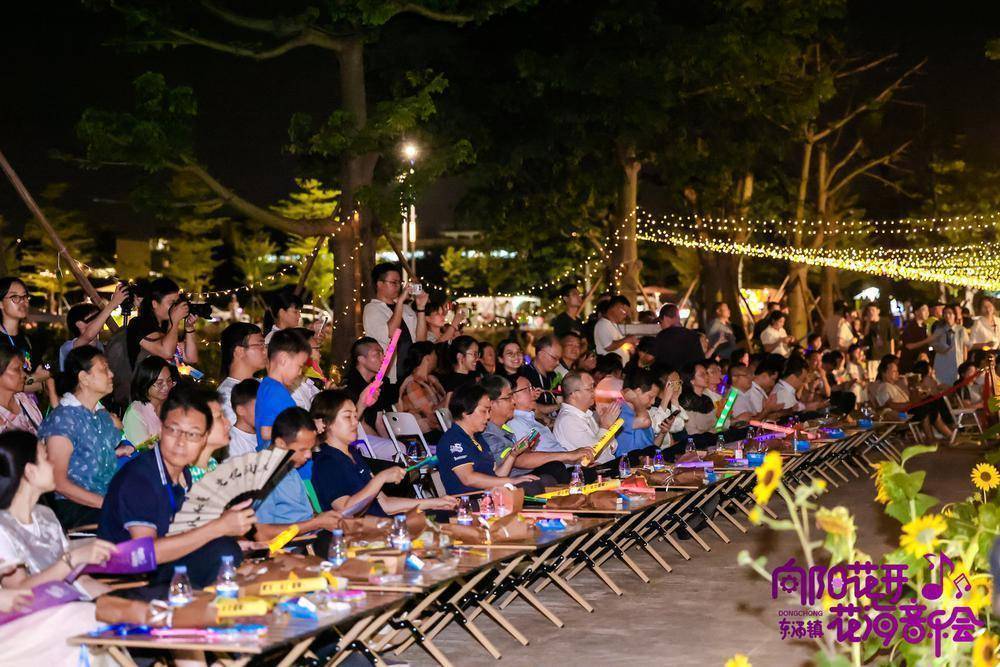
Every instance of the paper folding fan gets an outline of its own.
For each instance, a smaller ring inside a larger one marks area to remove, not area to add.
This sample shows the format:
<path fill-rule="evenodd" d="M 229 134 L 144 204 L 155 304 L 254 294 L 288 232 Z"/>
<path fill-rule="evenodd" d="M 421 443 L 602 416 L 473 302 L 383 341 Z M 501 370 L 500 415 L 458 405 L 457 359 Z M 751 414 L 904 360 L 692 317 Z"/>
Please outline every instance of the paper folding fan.
<path fill-rule="evenodd" d="M 278 484 L 293 468 L 292 458 L 293 452 L 279 449 L 270 449 L 228 459 L 192 486 L 169 528 L 168 534 L 175 534 L 196 528 L 220 517 L 227 509 L 246 500 L 253 500 L 253 508 L 257 509 Z"/>

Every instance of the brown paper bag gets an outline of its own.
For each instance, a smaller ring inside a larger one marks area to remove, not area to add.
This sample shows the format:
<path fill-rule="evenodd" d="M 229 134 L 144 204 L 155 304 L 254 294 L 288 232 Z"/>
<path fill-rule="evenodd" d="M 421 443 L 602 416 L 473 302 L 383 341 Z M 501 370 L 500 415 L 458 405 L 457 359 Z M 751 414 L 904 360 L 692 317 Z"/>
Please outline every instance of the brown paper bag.
<path fill-rule="evenodd" d="M 673 474 L 673 479 L 672 484 L 682 486 L 700 486 L 704 483 L 705 473 L 703 468 L 675 468 Z"/>
<path fill-rule="evenodd" d="M 672 481 L 673 473 L 669 471 L 658 471 L 656 472 L 644 470 L 640 470 L 639 475 L 645 479 L 648 485 L 653 486 L 665 486 L 673 482 Z"/>
<path fill-rule="evenodd" d="M 606 491 L 597 491 L 592 493 L 587 496 L 589 506 L 595 509 L 602 510 L 612 510 L 616 509 L 619 500 L 619 496 L 617 492 L 604 490 Z"/>
<path fill-rule="evenodd" d="M 530 537 L 533 533 L 534 527 L 517 514 L 512 514 L 500 518 L 491 524 L 489 531 L 489 538 L 488 543 L 496 544 L 522 541 Z"/>
<path fill-rule="evenodd" d="M 572 495 L 557 496 L 548 498 L 544 508 L 554 510 L 570 510 L 583 508 L 587 503 L 586 495 L 581 494 L 570 494 Z"/>
<path fill-rule="evenodd" d="M 512 489 L 505 486 L 501 486 L 492 489 L 492 495 L 496 508 L 497 513 L 505 515 L 516 514 L 520 512 L 523 508 L 525 492 L 523 488 L 516 487 Z"/>

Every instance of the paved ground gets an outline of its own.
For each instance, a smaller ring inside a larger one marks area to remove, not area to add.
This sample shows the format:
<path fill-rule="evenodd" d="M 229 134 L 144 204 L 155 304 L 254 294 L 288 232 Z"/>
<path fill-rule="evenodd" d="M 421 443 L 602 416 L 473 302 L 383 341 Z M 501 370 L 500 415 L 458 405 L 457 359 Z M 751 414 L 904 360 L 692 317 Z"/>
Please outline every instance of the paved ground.
<path fill-rule="evenodd" d="M 621 665 L 720 666 L 737 651 L 748 654 L 755 667 L 810 665 L 812 646 L 781 643 L 777 629 L 779 605 L 770 599 L 770 586 L 760 577 L 739 566 L 736 561 L 740 549 L 768 556 L 771 563 L 778 563 L 799 552 L 794 536 L 758 527 L 744 536 L 731 526 L 722 529 L 734 539 L 728 545 L 704 532 L 712 550 L 708 554 L 690 541 L 685 543 L 693 558 L 686 562 L 662 542 L 657 545 L 675 571 L 666 573 L 644 554 L 636 558 L 653 580 L 645 585 L 618 561 L 608 562 L 608 571 L 625 592 L 619 599 L 589 574 L 581 574 L 573 583 L 598 610 L 590 615 L 551 586 L 541 593 L 542 600 L 567 623 L 560 630 L 518 600 L 504 614 L 531 640 L 525 648 L 483 616 L 476 621 L 503 654 L 503 665 L 552 665 L 580 657 L 590 665 Z M 873 481 L 862 477 L 829 492 L 822 503 L 827 506 L 845 505 L 854 513 L 859 531 L 859 548 L 877 557 L 898 542 L 899 526 L 874 503 Z M 929 470 L 925 491 L 950 503 L 970 495 L 969 472 L 982 453 L 975 450 L 950 450 L 915 458 L 910 467 Z M 436 642 L 458 667 L 496 664 L 494 660 L 454 624 Z M 434 665 L 418 648 L 407 653 L 412 665 Z"/>

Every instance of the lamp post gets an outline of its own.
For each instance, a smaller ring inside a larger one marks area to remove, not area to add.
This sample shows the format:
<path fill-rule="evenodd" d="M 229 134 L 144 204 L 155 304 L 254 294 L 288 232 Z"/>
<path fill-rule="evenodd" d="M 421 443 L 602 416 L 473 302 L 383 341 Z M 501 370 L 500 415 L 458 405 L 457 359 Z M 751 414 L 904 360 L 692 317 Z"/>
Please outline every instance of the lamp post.
<path fill-rule="evenodd" d="M 416 214 L 415 203 L 411 189 L 407 187 L 407 206 L 404 207 L 402 225 L 402 251 L 405 257 L 409 252 L 412 274 L 416 275 L 416 258 L 415 254 L 417 234 L 416 229 Z M 410 140 L 403 144 L 401 151 L 404 158 L 409 161 L 409 175 L 414 174 L 414 163 L 419 154 L 419 147 Z M 402 181 L 406 179 L 407 174 L 404 172 Z"/>

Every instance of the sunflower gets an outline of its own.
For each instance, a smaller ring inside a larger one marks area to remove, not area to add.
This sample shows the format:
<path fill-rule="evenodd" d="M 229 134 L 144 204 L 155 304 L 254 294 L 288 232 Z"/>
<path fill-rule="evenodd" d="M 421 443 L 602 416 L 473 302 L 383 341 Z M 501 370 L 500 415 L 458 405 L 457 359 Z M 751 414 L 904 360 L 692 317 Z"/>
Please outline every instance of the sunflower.
<path fill-rule="evenodd" d="M 752 524 L 757 525 L 761 524 L 763 513 L 759 506 L 754 506 L 749 513 L 748 518 Z"/>
<path fill-rule="evenodd" d="M 947 523 L 941 515 L 931 514 L 917 518 L 903 526 L 903 534 L 900 539 L 900 545 L 905 551 L 918 558 L 922 557 L 926 554 L 932 552 L 939 543 L 938 536 L 947 529 Z"/>
<path fill-rule="evenodd" d="M 856 529 L 853 520 L 846 507 L 839 506 L 832 509 L 833 510 L 824 507 L 819 509 L 816 513 L 816 520 L 818 527 L 830 534 L 845 536 L 849 536 L 853 534 Z"/>
<path fill-rule="evenodd" d="M 887 491 L 884 481 L 884 462 L 871 465 L 875 469 L 874 477 L 877 494 L 875 498 L 875 501 L 886 505 L 891 499 Z"/>
<path fill-rule="evenodd" d="M 755 499 L 758 504 L 766 504 L 777 487 L 781 480 L 782 468 L 781 454 L 776 451 L 770 451 L 765 457 L 763 464 L 756 469 L 757 484 L 753 491 Z"/>
<path fill-rule="evenodd" d="M 963 560 L 956 560 L 953 572 L 943 580 L 942 608 L 949 613 L 956 607 L 967 607 L 972 610 L 973 614 L 977 615 L 985 608 L 991 607 L 992 578 L 989 574 L 970 572 Z M 961 581 L 960 585 L 956 585 L 956 581 Z"/>
<path fill-rule="evenodd" d="M 972 470 L 971 477 L 973 485 L 981 491 L 985 492 L 990 491 L 1000 486 L 1000 473 L 993 465 L 986 463 L 980 463 Z"/>
<path fill-rule="evenodd" d="M 996 635 L 989 633 L 984 633 L 975 639 L 972 650 L 973 667 L 995 667 L 1000 659 L 997 654 L 997 650 L 1000 640 Z"/>
<path fill-rule="evenodd" d="M 724 667 L 752 667 L 752 666 L 747 656 L 743 654 L 737 654 L 728 660 L 727 660 Z"/>

